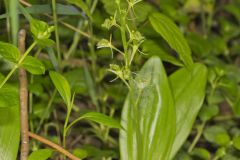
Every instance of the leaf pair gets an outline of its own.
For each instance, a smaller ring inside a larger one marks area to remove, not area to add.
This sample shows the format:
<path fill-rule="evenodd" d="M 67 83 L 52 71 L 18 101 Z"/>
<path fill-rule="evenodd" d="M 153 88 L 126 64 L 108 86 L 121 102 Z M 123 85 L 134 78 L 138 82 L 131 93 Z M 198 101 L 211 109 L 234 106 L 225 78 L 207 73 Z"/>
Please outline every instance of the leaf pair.
<path fill-rule="evenodd" d="M 124 129 L 120 133 L 120 141 L 121 159 L 128 160 L 168 160 L 172 158 L 180 148 L 186 139 L 190 132 L 193 124 L 203 102 L 207 73 L 206 67 L 200 64 L 193 64 L 190 69 L 183 68 L 177 71 L 168 78 L 165 72 L 164 68 L 160 59 L 155 56 L 147 61 L 131 85 L 131 89 L 124 105 L 121 123 Z"/>
<path fill-rule="evenodd" d="M 20 60 L 20 50 L 19 52 L 18 48 L 11 44 L 3 42 L 0 41 L 0 55 L 5 59 L 11 62 L 16 63 Z M 42 63 L 41 61 L 36 58 L 31 56 L 27 56 L 21 63 L 22 64 L 18 64 L 28 71 L 33 74 L 44 74 L 45 72 L 45 67 Z"/>

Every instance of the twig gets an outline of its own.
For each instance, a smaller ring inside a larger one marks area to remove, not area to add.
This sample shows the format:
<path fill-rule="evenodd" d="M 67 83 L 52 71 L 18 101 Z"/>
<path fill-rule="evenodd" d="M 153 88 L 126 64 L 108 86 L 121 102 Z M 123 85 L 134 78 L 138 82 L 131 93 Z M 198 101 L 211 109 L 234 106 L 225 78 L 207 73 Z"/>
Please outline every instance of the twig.
<path fill-rule="evenodd" d="M 39 141 L 47 145 L 61 153 L 65 155 L 72 160 L 82 160 L 80 159 L 69 152 L 60 146 L 40 136 L 30 132 L 28 132 L 29 136 L 30 137 Z"/>
<path fill-rule="evenodd" d="M 28 84 L 27 80 L 27 76 L 26 72 L 23 68 L 19 68 L 19 73 L 20 91 L 20 107 L 21 131 L 21 160 L 26 160 L 28 159 L 29 147 L 28 127 L 28 95 L 27 84 Z M 21 53 L 22 54 L 24 54 L 25 50 L 25 45 L 26 31 L 22 29 L 22 30 L 19 31 L 19 39 L 18 46 Z"/>

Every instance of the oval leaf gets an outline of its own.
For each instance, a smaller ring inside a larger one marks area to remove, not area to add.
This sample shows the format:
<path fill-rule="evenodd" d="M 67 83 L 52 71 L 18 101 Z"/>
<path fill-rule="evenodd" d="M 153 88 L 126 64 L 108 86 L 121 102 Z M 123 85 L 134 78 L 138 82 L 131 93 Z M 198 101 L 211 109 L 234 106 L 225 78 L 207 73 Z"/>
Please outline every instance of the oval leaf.
<path fill-rule="evenodd" d="M 121 159 L 128 160 L 169 160 L 170 153 L 175 135 L 175 114 L 174 103 L 171 91 L 168 82 L 167 76 L 161 61 L 158 57 L 153 57 L 147 61 L 141 70 L 137 75 L 136 79 L 131 83 L 131 89 L 127 98 L 125 102 L 122 114 L 121 124 L 124 129 L 120 131 L 120 143 Z"/>
<path fill-rule="evenodd" d="M 67 80 L 60 74 L 56 72 L 50 71 L 50 77 L 54 85 L 63 99 L 67 106 L 68 107 L 70 107 L 71 103 L 71 92 L 69 84 Z"/>
<path fill-rule="evenodd" d="M 36 58 L 31 56 L 27 56 L 22 63 L 21 66 L 25 69 L 32 74 L 38 75 L 40 74 L 44 74 L 45 72 L 45 67 L 42 63 L 41 61 Z"/>
<path fill-rule="evenodd" d="M 177 119 L 176 122 L 177 129 L 176 131 L 176 135 L 171 155 L 172 159 L 176 153 L 180 148 L 185 141 L 191 131 L 193 125 L 200 109 L 203 103 L 203 102 L 205 95 L 205 88 L 207 80 L 207 69 L 204 65 L 200 64 L 193 64 L 190 69 L 183 68 L 177 71 L 170 76 L 169 79 L 171 86 L 175 102 L 176 114 Z"/>
<path fill-rule="evenodd" d="M 46 160 L 52 156 L 53 150 L 49 149 L 39 149 L 39 150 L 32 152 L 29 157 L 28 160 Z"/>
<path fill-rule="evenodd" d="M 176 51 L 179 55 L 180 59 L 183 61 L 186 66 L 189 66 L 193 64 L 193 62 L 191 56 L 191 51 L 189 46 L 183 35 L 173 21 L 164 15 L 159 13 L 155 13 L 151 15 L 149 19 L 154 29 L 166 40 L 170 47 Z"/>
<path fill-rule="evenodd" d="M 0 41 L 0 55 L 4 57 L 2 58 L 4 58 L 10 61 L 15 63 L 19 60 L 20 56 L 20 50 L 19 52 L 18 48 L 11 44 L 3 42 Z"/>

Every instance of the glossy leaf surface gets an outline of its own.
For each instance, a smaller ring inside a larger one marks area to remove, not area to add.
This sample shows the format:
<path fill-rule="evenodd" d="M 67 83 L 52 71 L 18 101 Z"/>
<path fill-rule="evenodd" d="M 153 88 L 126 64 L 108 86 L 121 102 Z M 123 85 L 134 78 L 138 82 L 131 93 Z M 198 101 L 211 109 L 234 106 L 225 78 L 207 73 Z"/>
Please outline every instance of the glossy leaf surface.
<path fill-rule="evenodd" d="M 172 146 L 175 134 L 175 115 L 174 102 L 171 91 L 169 86 L 168 79 L 161 61 L 158 57 L 153 57 L 147 61 L 141 70 L 137 75 L 136 79 L 131 83 L 131 89 L 127 98 L 125 102 L 122 114 L 121 124 L 124 129 L 120 131 L 120 145 L 121 159 L 124 160 L 168 160 Z"/>
<path fill-rule="evenodd" d="M 187 138 L 191 131 L 196 118 L 199 111 L 203 103 L 203 102 L 205 95 L 205 89 L 207 78 L 207 69 L 204 65 L 200 64 L 193 64 L 190 69 L 183 68 L 177 71 L 170 76 L 169 79 L 173 93 L 174 98 L 175 102 L 176 116 L 177 117 L 176 124 L 177 128 L 176 129 L 176 136 L 173 147 L 171 155 L 172 158 L 180 148 Z"/>
<path fill-rule="evenodd" d="M 19 98 L 18 91 L 17 87 L 11 85 L 6 84 L 1 90 L 2 90 L 7 87 L 13 88 L 10 90 L 14 90 L 13 92 L 11 91 L 11 95 L 8 100 L 8 104 L 13 106 L 6 107 L 4 108 L 0 108 L 0 155 L 0 159 L 3 160 L 13 160 L 17 159 L 17 156 L 20 138 L 20 133 L 19 106 Z M 14 101 L 14 104 L 13 102 L 9 101 Z"/>
<path fill-rule="evenodd" d="M 45 67 L 42 63 L 41 61 L 36 58 L 31 56 L 27 56 L 24 60 L 21 65 L 22 65 L 22 67 L 26 69 L 29 72 L 33 74 L 39 75 L 40 74 L 44 74 L 45 72 Z"/>
<path fill-rule="evenodd" d="M 68 107 L 70 106 L 71 102 L 71 93 L 70 86 L 67 80 L 60 74 L 56 72 L 51 71 L 50 73 L 50 77 L 54 85 L 63 99 L 67 106 Z"/>
<path fill-rule="evenodd" d="M 183 61 L 186 66 L 189 66 L 193 64 L 193 62 L 191 56 L 191 51 L 189 46 L 183 35 L 173 21 L 164 15 L 159 13 L 155 13 L 151 15 L 149 19 L 154 29 L 162 36 L 164 40 L 166 40 L 170 47 L 176 51 L 179 55 L 180 59 Z"/>

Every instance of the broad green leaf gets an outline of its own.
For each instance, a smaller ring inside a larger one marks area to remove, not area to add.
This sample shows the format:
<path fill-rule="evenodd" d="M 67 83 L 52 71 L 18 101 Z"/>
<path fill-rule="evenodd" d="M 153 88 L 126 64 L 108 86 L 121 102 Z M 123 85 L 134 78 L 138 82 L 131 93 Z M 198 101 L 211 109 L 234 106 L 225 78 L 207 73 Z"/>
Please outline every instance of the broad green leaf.
<path fill-rule="evenodd" d="M 204 106 L 201 110 L 199 114 L 200 119 L 204 122 L 209 120 L 213 117 L 217 115 L 218 115 L 219 111 L 219 107 L 217 105 L 213 105 L 211 106 Z"/>
<path fill-rule="evenodd" d="M 215 154 L 215 158 L 216 157 L 220 158 L 224 156 L 225 158 L 226 152 L 226 148 L 224 147 L 220 147 L 222 148 L 218 148 Z M 230 157 L 229 157 L 225 159 L 223 157 L 223 160 L 229 160 L 229 159 L 233 160 L 233 156 L 232 158 L 230 154 Z M 227 156 L 226 155 L 226 157 L 227 157 Z"/>
<path fill-rule="evenodd" d="M 20 123 L 19 114 L 20 116 L 19 109 L 19 96 L 17 91 L 12 92 L 11 90 L 11 96 L 9 97 L 9 101 L 13 101 L 15 103 L 9 102 L 9 104 L 13 105 L 6 108 L 0 108 L 0 155 L 0 159 L 3 160 L 16 160 L 17 158 L 18 150 L 20 139 Z M 18 90 L 17 87 L 6 84 L 1 90 L 7 87 L 11 88 L 13 87 L 16 89 L 10 89 L 13 90 Z"/>
<path fill-rule="evenodd" d="M 49 149 L 40 149 L 38 150 L 37 150 L 31 153 L 28 159 L 29 160 L 46 160 L 52 156 L 53 150 Z"/>
<path fill-rule="evenodd" d="M 52 40 L 50 39 L 45 39 L 41 40 L 37 40 L 38 45 L 43 48 L 52 46 L 56 43 Z"/>
<path fill-rule="evenodd" d="M 74 150 L 73 153 L 74 155 L 82 159 L 86 158 L 88 156 L 88 152 L 87 151 L 83 149 L 78 148 Z"/>
<path fill-rule="evenodd" d="M 182 63 L 173 56 L 167 53 L 167 51 L 166 51 L 154 41 L 148 40 L 146 41 L 144 41 L 143 45 L 143 49 L 142 51 L 148 55 L 150 54 L 150 56 L 155 55 L 159 56 L 163 62 L 164 61 L 165 61 L 173 64 L 178 66 L 182 66 Z"/>
<path fill-rule="evenodd" d="M 118 152 L 112 149 L 108 149 L 100 148 L 96 146 L 92 145 L 85 145 L 82 147 L 80 148 L 84 150 L 87 152 L 87 156 L 90 157 L 87 159 L 98 160 L 99 160 L 103 158 L 104 157 L 112 157 L 114 159 L 118 159 L 119 155 L 118 157 Z"/>
<path fill-rule="evenodd" d="M 196 118 L 201 107 L 203 103 L 205 95 L 205 88 L 207 80 L 207 69 L 204 65 L 195 63 L 197 64 L 192 65 L 189 69 L 184 68 L 180 69 L 171 75 L 169 78 L 175 102 L 176 116 L 176 126 L 177 126 L 175 139 L 171 154 L 172 159 L 174 156 L 183 144 L 187 138 L 191 131 Z"/>
<path fill-rule="evenodd" d="M 52 71 L 50 71 L 50 77 L 54 85 L 63 99 L 67 106 L 68 107 L 70 107 L 71 103 L 71 92 L 69 84 L 67 80 L 60 74 L 56 72 Z"/>
<path fill-rule="evenodd" d="M 3 42 L 0 41 L 0 55 L 4 58 L 12 62 L 16 62 L 15 63 L 19 60 L 20 56 L 20 50 L 19 52 L 18 48 L 11 44 Z"/>
<path fill-rule="evenodd" d="M 48 26 L 48 24 L 46 22 L 35 19 L 31 19 L 30 22 L 30 28 L 31 32 L 36 40 L 42 40 L 47 39 L 51 36 L 51 32 L 54 30 L 54 26 Z"/>
<path fill-rule="evenodd" d="M 240 150 L 240 136 L 237 136 L 233 138 L 233 145 L 236 149 Z"/>
<path fill-rule="evenodd" d="M 11 85 L 5 84 L 0 90 L 0 108 L 5 108 L 10 107 L 17 106 L 19 102 L 18 89 L 15 87 Z"/>
<path fill-rule="evenodd" d="M 121 124 L 124 129 L 120 131 L 120 145 L 121 159 L 126 160 L 170 160 L 170 154 L 174 139 L 175 135 L 176 122 L 175 115 L 174 102 L 170 87 L 168 81 L 168 79 L 161 61 L 158 57 L 153 57 L 148 60 L 140 71 L 135 79 L 131 84 L 131 89 L 126 99 L 122 113 Z"/>
<path fill-rule="evenodd" d="M 179 55 L 180 59 L 183 61 L 186 66 L 189 66 L 193 64 L 193 61 L 191 57 L 191 51 L 189 46 L 183 35 L 173 21 L 164 15 L 159 13 L 155 13 L 151 15 L 149 19 L 154 29 L 162 36 L 164 40 L 166 40 L 170 47 L 176 51 Z"/>
<path fill-rule="evenodd" d="M 191 154 L 192 155 L 193 155 L 200 158 L 204 160 L 208 160 L 211 159 L 211 155 L 209 151 L 204 148 L 194 148 L 194 149 Z"/>
<path fill-rule="evenodd" d="M 217 144 L 221 146 L 225 146 L 230 142 L 230 138 L 225 128 L 224 128 L 220 126 L 212 126 L 207 128 L 206 128 L 203 133 L 204 137 L 208 141 L 212 143 L 213 143 Z"/>
<path fill-rule="evenodd" d="M 85 3 L 83 0 L 67 0 L 67 2 L 68 2 L 75 5 L 84 11 L 89 18 L 92 19 L 91 13 L 89 8 Z"/>
<path fill-rule="evenodd" d="M 44 74 L 45 72 L 45 67 L 42 63 L 41 61 L 36 58 L 31 56 L 27 56 L 24 60 L 21 65 L 23 65 L 21 66 L 32 74 L 36 74 L 36 75 L 40 74 Z"/>
<path fill-rule="evenodd" d="M 87 113 L 86 113 L 81 116 L 72 122 L 67 128 L 67 130 L 72 126 L 81 120 L 85 119 L 88 120 L 101 124 L 105 125 L 112 128 L 116 128 L 120 129 L 121 127 L 120 122 L 114 119 L 113 118 L 101 113 L 97 112 L 89 112 Z"/>

